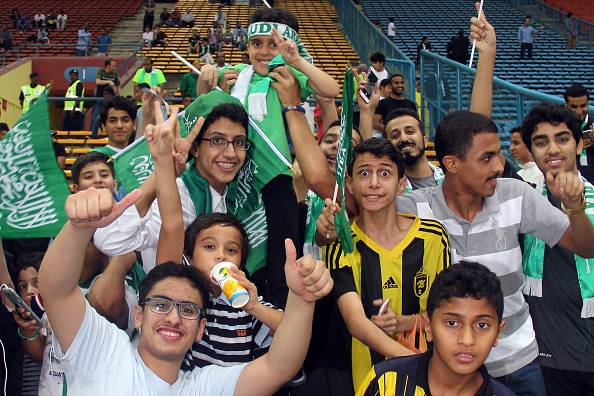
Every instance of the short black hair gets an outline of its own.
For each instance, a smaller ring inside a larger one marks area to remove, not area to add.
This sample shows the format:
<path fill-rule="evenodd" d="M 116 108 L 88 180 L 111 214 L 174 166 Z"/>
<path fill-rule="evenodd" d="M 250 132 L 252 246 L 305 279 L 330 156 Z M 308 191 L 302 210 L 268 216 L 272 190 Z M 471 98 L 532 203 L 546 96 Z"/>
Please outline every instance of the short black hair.
<path fill-rule="evenodd" d="M 384 64 L 386 59 L 384 54 L 380 52 L 375 52 L 369 58 L 371 63 L 379 62 Z"/>
<path fill-rule="evenodd" d="M 0 123 L 0 132 L 4 131 L 8 132 L 10 129 L 7 123 L 1 122 Z"/>
<path fill-rule="evenodd" d="M 72 166 L 71 171 L 71 178 L 72 182 L 76 184 L 80 184 L 80 175 L 83 168 L 89 164 L 94 163 L 100 162 L 106 164 L 110 170 L 115 179 L 115 171 L 113 161 L 109 161 L 109 157 L 101 152 L 91 151 L 78 157 Z"/>
<path fill-rule="evenodd" d="M 424 135 L 423 129 L 423 125 L 417 111 L 407 108 L 398 108 L 389 112 L 386 118 L 384 126 L 386 125 L 394 119 L 405 116 L 409 116 L 414 118 L 418 123 L 419 128 Z"/>
<path fill-rule="evenodd" d="M 363 141 L 353 149 L 353 161 L 348 166 L 347 172 L 351 177 L 353 173 L 353 166 L 356 158 L 365 153 L 370 153 L 377 157 L 387 156 L 397 167 L 398 173 L 398 178 L 401 179 L 404 175 L 404 160 L 401 154 L 390 141 L 384 138 L 378 138 L 374 137 Z"/>
<path fill-rule="evenodd" d="M 46 252 L 40 251 L 29 252 L 23 253 L 16 255 L 13 265 L 14 270 L 12 271 L 11 276 L 14 285 L 16 286 L 18 282 L 18 277 L 20 272 L 28 268 L 32 267 L 39 271 L 40 266 L 44 256 Z"/>
<path fill-rule="evenodd" d="M 434 143 L 437 159 L 445 173 L 447 170 L 443 163 L 443 158 L 448 155 L 454 155 L 463 160 L 470 149 L 475 135 L 481 133 L 498 133 L 498 128 L 491 118 L 478 113 L 467 111 L 455 111 L 443 118 L 436 128 L 435 139 Z"/>
<path fill-rule="evenodd" d="M 148 83 L 143 83 L 145 82 L 138 84 L 135 86 L 139 89 L 149 89 L 150 91 L 151 87 Z"/>
<path fill-rule="evenodd" d="M 574 14 L 572 12 L 568 12 L 566 16 L 568 17 L 566 18 L 571 18 Z"/>
<path fill-rule="evenodd" d="M 543 103 L 533 107 L 525 117 L 522 124 L 522 138 L 525 144 L 531 152 L 531 136 L 536 130 L 538 124 L 545 122 L 556 126 L 562 123 L 566 123 L 574 138 L 577 146 L 582 138 L 582 130 L 577 116 L 572 110 L 562 106 Z"/>
<path fill-rule="evenodd" d="M 231 103 L 222 103 L 222 104 L 215 106 L 212 110 L 206 117 L 203 125 L 197 137 L 193 143 L 193 148 L 196 150 L 205 133 L 211 124 L 221 118 L 228 118 L 231 122 L 239 124 L 245 129 L 247 135 L 249 120 L 248 115 L 242 105 Z"/>
<path fill-rule="evenodd" d="M 453 298 L 466 298 L 471 297 L 475 299 L 480 299 L 484 298 L 496 311 L 499 323 L 502 321 L 504 304 L 503 299 L 503 295 L 500 282 L 497 276 L 486 267 L 476 262 L 462 261 L 445 269 L 437 275 L 430 289 L 426 306 L 430 320 L 433 313 L 439 306 Z"/>
<path fill-rule="evenodd" d="M 586 96 L 588 101 L 589 99 L 589 91 L 587 88 L 580 84 L 573 84 L 567 88 L 564 93 L 564 99 L 566 103 L 568 102 L 568 98 L 571 97 L 579 97 Z"/>
<path fill-rule="evenodd" d="M 220 213 L 201 214 L 189 225 L 185 232 L 184 243 L 184 254 L 188 257 L 192 257 L 196 241 L 201 231 L 205 230 L 215 225 L 224 226 L 224 227 L 228 226 L 236 228 L 240 232 L 242 239 L 240 242 L 241 248 L 241 260 L 240 267 L 243 267 L 246 263 L 249 250 L 249 242 L 247 234 L 241 223 L 232 215 Z"/>
<path fill-rule="evenodd" d="M 110 109 L 112 109 L 124 111 L 128 114 L 132 121 L 136 121 L 137 111 L 136 104 L 129 99 L 125 97 L 121 96 L 113 96 L 106 104 L 101 114 L 101 124 L 105 125 L 107 120 L 107 116 Z"/>
<path fill-rule="evenodd" d="M 158 265 L 153 268 L 140 283 L 139 288 L 139 296 L 138 301 L 140 306 L 145 302 L 149 293 L 158 282 L 168 278 L 172 278 L 185 279 L 194 288 L 199 292 L 202 302 L 202 308 L 204 308 L 208 302 L 209 281 L 198 270 L 193 267 L 172 262 L 167 262 Z"/>
<path fill-rule="evenodd" d="M 381 79 L 380 86 L 381 88 L 385 88 L 383 87 L 390 85 L 391 81 L 391 79 L 387 78 L 382 80 Z"/>
<path fill-rule="evenodd" d="M 391 74 L 389 78 L 391 84 L 392 80 L 396 77 L 398 77 L 402 78 L 402 79 L 404 83 L 404 76 L 402 74 L 398 73 L 393 73 L 395 74 Z"/>
<path fill-rule="evenodd" d="M 104 62 L 104 66 L 107 66 L 113 61 L 115 60 L 111 58 L 106 58 Z"/>
<path fill-rule="evenodd" d="M 287 25 L 293 29 L 297 32 L 299 32 L 299 23 L 297 17 L 293 13 L 286 9 L 282 8 L 261 8 L 256 11 L 252 15 L 250 19 L 250 23 L 263 22 L 270 22 L 281 23 Z"/>
<path fill-rule="evenodd" d="M 331 128 L 342 125 L 340 120 L 335 120 L 329 125 L 325 128 L 324 134 Z M 352 125 L 352 129 L 356 131 L 356 132 L 362 140 L 363 140 L 358 126 L 354 124 Z"/>

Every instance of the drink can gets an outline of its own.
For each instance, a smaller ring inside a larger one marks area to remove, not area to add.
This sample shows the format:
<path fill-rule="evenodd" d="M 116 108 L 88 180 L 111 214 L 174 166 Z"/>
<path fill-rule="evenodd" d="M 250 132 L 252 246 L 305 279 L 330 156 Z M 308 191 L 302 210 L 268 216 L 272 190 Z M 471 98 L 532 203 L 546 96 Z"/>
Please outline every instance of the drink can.
<path fill-rule="evenodd" d="M 230 262 L 220 262 L 211 271 L 211 280 L 215 283 L 219 285 L 223 293 L 234 308 L 241 308 L 249 302 L 249 292 L 231 275 L 230 270 L 231 267 L 236 267 L 236 265 Z"/>

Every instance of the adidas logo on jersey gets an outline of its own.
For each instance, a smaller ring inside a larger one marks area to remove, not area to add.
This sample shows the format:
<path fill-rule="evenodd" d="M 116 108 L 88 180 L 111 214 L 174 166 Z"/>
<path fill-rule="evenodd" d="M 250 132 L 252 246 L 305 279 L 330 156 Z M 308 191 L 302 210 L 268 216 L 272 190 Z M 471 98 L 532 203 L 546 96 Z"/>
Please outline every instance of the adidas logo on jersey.
<path fill-rule="evenodd" d="M 384 289 L 398 288 L 398 286 L 395 281 L 393 277 L 389 277 L 387 281 L 384 283 L 383 288 Z"/>

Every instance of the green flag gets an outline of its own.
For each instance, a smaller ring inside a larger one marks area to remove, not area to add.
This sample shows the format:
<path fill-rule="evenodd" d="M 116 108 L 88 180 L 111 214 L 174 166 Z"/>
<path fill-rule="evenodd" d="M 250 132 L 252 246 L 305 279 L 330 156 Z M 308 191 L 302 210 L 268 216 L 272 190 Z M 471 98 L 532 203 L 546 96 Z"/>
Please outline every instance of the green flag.
<path fill-rule="evenodd" d="M 36 102 L 16 123 L 4 139 L 0 140 L 0 237 L 7 238 L 53 237 L 58 233 L 67 219 L 64 210 L 65 201 L 70 192 L 64 174 L 57 164 L 50 134 L 48 112 L 47 95 L 43 94 Z"/>
<path fill-rule="evenodd" d="M 336 181 L 338 185 L 338 191 L 341 198 L 340 203 L 341 210 L 334 218 L 334 222 L 340 243 L 344 252 L 349 253 L 354 252 L 354 246 L 348 217 L 345 206 L 345 178 L 347 167 L 352 160 L 352 123 L 353 107 L 354 83 L 352 71 L 348 68 L 344 76 L 342 96 L 341 127 L 337 157 L 336 162 Z"/>
<path fill-rule="evenodd" d="M 141 138 L 136 140 L 130 145 L 123 150 L 112 157 L 114 161 L 115 173 L 119 186 L 122 186 L 127 193 L 132 191 L 137 188 L 150 176 L 154 169 L 154 163 L 147 144 L 146 139 L 143 135 Z"/>

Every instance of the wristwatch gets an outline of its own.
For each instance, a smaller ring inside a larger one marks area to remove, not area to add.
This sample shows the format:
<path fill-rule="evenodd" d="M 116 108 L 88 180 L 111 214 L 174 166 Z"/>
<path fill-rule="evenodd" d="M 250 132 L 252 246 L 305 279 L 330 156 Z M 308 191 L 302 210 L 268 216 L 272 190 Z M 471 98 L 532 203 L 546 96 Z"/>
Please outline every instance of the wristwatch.
<path fill-rule="evenodd" d="M 568 208 L 566 208 L 562 203 L 562 208 L 565 214 L 568 216 L 576 215 L 585 213 L 586 205 L 585 192 L 582 194 L 580 207 L 574 209 Z"/>
<path fill-rule="evenodd" d="M 283 113 L 283 114 L 288 112 L 291 111 L 297 111 L 303 113 L 305 113 L 305 109 L 302 106 L 298 105 L 287 105 L 289 106 L 285 106 L 282 111 Z"/>

